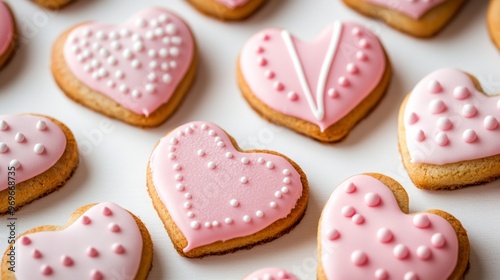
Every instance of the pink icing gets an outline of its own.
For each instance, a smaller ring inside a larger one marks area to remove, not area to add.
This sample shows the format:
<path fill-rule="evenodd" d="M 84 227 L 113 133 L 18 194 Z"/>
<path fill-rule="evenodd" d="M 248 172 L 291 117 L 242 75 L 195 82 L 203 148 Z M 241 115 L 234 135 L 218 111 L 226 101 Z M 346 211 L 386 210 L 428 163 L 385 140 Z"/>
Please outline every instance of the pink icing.
<path fill-rule="evenodd" d="M 44 117 L 29 115 L 0 115 L 0 191 L 6 189 L 9 181 L 8 177 L 15 177 L 15 183 L 18 184 L 42 173 L 54 165 L 61 157 L 66 147 L 66 137 L 60 128 L 50 120 Z M 8 166 L 16 166 L 15 175 L 8 175 Z"/>
<path fill-rule="evenodd" d="M 93 23 L 85 24 L 74 29 L 69 35 L 64 48 L 64 57 L 69 67 L 77 78 L 91 88 L 111 98 L 124 107 L 135 113 L 147 116 L 169 100 L 191 65 L 194 53 L 194 39 L 188 26 L 177 16 L 171 12 L 160 8 L 152 8 L 140 12 L 121 25 L 117 26 Z"/>
<path fill-rule="evenodd" d="M 242 236 L 247 236 L 257 232 L 289 214 L 302 194 L 302 186 L 299 174 L 288 161 L 281 157 L 265 153 L 240 153 L 233 146 L 230 139 L 222 129 L 211 123 L 205 122 L 193 122 L 180 126 L 162 138 L 152 154 L 150 161 L 153 182 L 160 198 L 167 208 L 171 216 L 188 241 L 185 252 L 197 247 Z"/>
<path fill-rule="evenodd" d="M 12 16 L 9 9 L 6 4 L 2 1 L 0 1 L 0 55 L 6 52 L 13 39 L 14 33 L 13 17 Z"/>
<path fill-rule="evenodd" d="M 299 280 L 296 276 L 291 273 L 280 268 L 274 267 L 269 267 L 271 268 L 266 268 L 260 269 L 250 274 L 243 278 L 243 280 Z"/>
<path fill-rule="evenodd" d="M 50 231 L 28 234 L 20 239 L 29 238 L 30 243 L 23 242 L 18 246 L 19 264 L 16 274 L 16 279 L 20 280 L 27 279 L 72 279 L 76 278 L 93 279 L 133 279 L 137 273 L 141 259 L 142 249 L 142 238 L 139 228 L 130 213 L 114 203 L 106 202 L 94 206 L 85 212 L 78 220 L 62 231 Z M 117 223 L 122 230 L 118 232 L 113 232 L 108 229 L 108 223 Z M 108 207 L 112 212 L 110 216 L 103 215 L 102 207 Z M 87 224 L 82 221 L 85 216 L 92 221 Z M 41 257 L 35 257 L 32 252 L 37 251 Z M 115 251 L 118 246 L 122 246 L 120 252 Z M 40 277 L 43 275 L 51 277 Z"/>
<path fill-rule="evenodd" d="M 346 115 L 371 93 L 380 81 L 385 70 L 386 62 L 384 51 L 379 41 L 373 33 L 357 24 L 337 22 L 323 30 L 313 42 L 304 42 L 289 35 L 288 31 L 280 29 L 267 29 L 259 32 L 249 39 L 243 48 L 240 58 L 240 68 L 247 83 L 255 96 L 273 109 L 283 114 L 299 118 L 315 124 L 323 131 Z M 302 68 L 303 76 L 297 69 Z M 293 59 L 295 51 L 297 60 Z"/>
<path fill-rule="evenodd" d="M 438 70 L 426 76 L 414 88 L 408 100 L 404 113 L 404 122 L 406 133 L 406 143 L 413 163 L 423 163 L 440 165 L 450 163 L 482 158 L 500 154 L 500 128 L 497 123 L 500 119 L 500 111 L 497 105 L 500 100 L 500 96 L 488 96 L 476 90 L 473 82 L 467 74 L 457 69 L 446 68 Z M 440 91 L 434 93 L 429 89 L 428 84 L 437 83 L 442 87 Z"/>
<path fill-rule="evenodd" d="M 455 268 L 458 256 L 458 241 L 453 227 L 441 216 L 424 212 L 416 215 L 408 215 L 401 211 L 391 190 L 380 181 L 368 175 L 358 175 L 345 180 L 333 193 L 322 212 L 320 241 L 322 249 L 321 260 L 327 279 L 447 279 Z M 354 223 L 352 219 L 343 215 L 342 210 L 345 206 L 353 207 L 356 213 L 364 217 L 365 221 L 362 225 Z M 381 199 L 375 207 L 366 202 L 366 196 L 371 193 L 376 195 Z M 350 184 L 355 186 L 353 192 L 347 192 L 344 187 Z"/>
<path fill-rule="evenodd" d="M 404 14 L 414 19 L 418 19 L 424 15 L 428 11 L 442 3 L 447 0 L 401 0 L 397 1 L 391 0 L 366 0 L 364 1 L 395 10 Z"/>
<path fill-rule="evenodd" d="M 226 6 L 232 9 L 237 8 L 244 5 L 250 1 L 253 1 L 251 0 L 216 0 L 217 2 Z"/>

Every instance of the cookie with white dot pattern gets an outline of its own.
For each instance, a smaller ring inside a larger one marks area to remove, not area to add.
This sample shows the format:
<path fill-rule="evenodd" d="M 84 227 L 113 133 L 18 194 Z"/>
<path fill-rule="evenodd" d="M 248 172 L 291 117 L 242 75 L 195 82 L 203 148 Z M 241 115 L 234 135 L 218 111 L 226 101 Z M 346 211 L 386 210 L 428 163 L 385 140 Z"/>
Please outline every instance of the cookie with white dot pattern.
<path fill-rule="evenodd" d="M 261 6 L 267 2 L 267 0 L 188 0 L 188 2 L 201 12 L 211 16 L 220 20 L 240 20 L 244 19 L 248 17 L 258 10 Z"/>
<path fill-rule="evenodd" d="M 2 262 L 2 279 L 9 280 L 54 279 L 52 280 L 83 279 L 101 280 L 110 279 L 146 279 L 152 266 L 153 250 L 152 241 L 148 230 L 139 218 L 114 203 L 108 202 L 86 205 L 76 210 L 71 216 L 67 224 L 63 226 L 46 225 L 31 229 L 19 236 L 16 241 L 16 248 L 17 258 L 15 273 L 9 271 L 8 254 L 10 248 L 7 249 Z"/>
<path fill-rule="evenodd" d="M 148 191 L 154 206 L 164 224 L 176 250 L 183 256 L 191 258 L 223 254 L 267 242 L 279 237 L 288 232 L 299 223 L 305 213 L 307 205 L 309 188 L 306 177 L 298 165 L 288 158 L 273 151 L 263 150 L 242 151 L 226 132 L 212 123 L 199 121 L 186 124 L 175 129 L 162 138 L 153 151 L 148 165 L 147 180 Z"/>
<path fill-rule="evenodd" d="M 36 3 L 41 6 L 46 8 L 55 10 L 60 9 L 73 1 L 71 0 L 32 0 Z"/>
<path fill-rule="evenodd" d="M 403 0 L 399 1 L 387 0 L 343 0 L 344 3 L 355 10 L 367 16 L 379 19 L 395 29 L 416 37 L 430 37 L 435 35 L 449 23 L 464 3 L 464 0 Z"/>
<path fill-rule="evenodd" d="M 159 8 L 149 8 L 138 13 L 119 26 L 95 23 L 84 23 L 72 28 L 61 35 L 54 44 L 52 55 L 52 70 L 55 80 L 66 95 L 77 102 L 98 112 L 136 126 L 145 127 L 157 126 L 163 122 L 177 109 L 195 78 L 197 56 L 194 38 L 187 24 L 179 17 L 170 11 Z"/>
<path fill-rule="evenodd" d="M 499 50 L 500 50 L 500 1 L 498 0 L 491 0 L 490 3 L 488 11 L 488 19 L 487 19 L 490 35 L 493 41 L 496 45 Z"/>
<path fill-rule="evenodd" d="M 0 69 L 7 62 L 14 52 L 16 47 L 15 40 L 16 27 L 14 19 L 12 12 L 9 7 L 4 1 L 0 1 Z"/>
<path fill-rule="evenodd" d="M 403 279 L 407 280 L 440 279 L 461 280 L 468 269 L 470 247 L 467 234 L 460 221 L 448 213 L 440 210 L 429 210 L 413 214 L 409 214 L 409 198 L 403 187 L 393 179 L 383 175 L 371 173 L 350 177 L 339 185 L 334 191 L 323 209 L 319 223 L 318 240 L 318 280 L 349 279 Z"/>
<path fill-rule="evenodd" d="M 417 187 L 427 189 L 453 189 L 488 182 L 500 177 L 500 111 L 500 95 L 485 95 L 475 77 L 456 69 L 446 68 L 431 73 L 422 79 L 406 98 L 401 106 L 399 117 L 399 145 L 404 165 L 411 179 Z"/>
<path fill-rule="evenodd" d="M 19 208 L 62 187 L 71 176 L 77 167 L 79 160 L 77 145 L 74 137 L 70 130 L 62 123 L 50 117 L 39 115 L 0 115 L 0 214 L 10 213 Z M 15 205 L 10 205 L 9 196 L 15 195 Z"/>
<path fill-rule="evenodd" d="M 391 75 L 391 67 L 382 45 L 376 36 L 369 30 L 356 23 L 336 22 L 326 28 L 312 42 L 304 42 L 291 35 L 287 30 L 274 28 L 262 30 L 250 38 L 245 44 L 241 52 L 238 64 L 238 83 L 243 96 L 254 110 L 265 119 L 292 129 L 320 141 L 333 142 L 342 140 L 356 124 L 372 110 L 383 96 L 389 84 Z"/>
<path fill-rule="evenodd" d="M 260 269 L 250 274 L 243 278 L 243 280 L 298 280 L 298 278 L 294 275 L 291 273 L 283 269 L 276 267 L 268 267 L 270 268 L 266 268 Z"/>

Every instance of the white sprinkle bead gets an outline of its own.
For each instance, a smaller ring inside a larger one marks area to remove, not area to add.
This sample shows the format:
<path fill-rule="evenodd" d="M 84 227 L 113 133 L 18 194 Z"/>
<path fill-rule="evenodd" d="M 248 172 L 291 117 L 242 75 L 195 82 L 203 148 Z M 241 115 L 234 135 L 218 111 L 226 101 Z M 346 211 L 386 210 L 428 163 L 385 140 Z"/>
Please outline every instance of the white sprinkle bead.
<path fill-rule="evenodd" d="M 434 93 L 438 93 L 442 91 L 442 87 L 440 83 L 439 82 L 435 80 L 430 80 L 427 86 L 429 92 Z"/>
<path fill-rule="evenodd" d="M 365 253 L 359 250 L 357 250 L 352 253 L 351 254 L 351 261 L 357 266 L 362 266 L 367 262 L 368 258 Z"/>
<path fill-rule="evenodd" d="M 184 205 L 185 210 L 186 209 L 190 209 L 192 207 L 192 203 L 190 202 L 185 202 Z"/>
<path fill-rule="evenodd" d="M 183 184 L 179 183 L 177 184 L 176 185 L 176 189 L 179 191 L 183 191 L 185 189 Z"/>
<path fill-rule="evenodd" d="M 239 205 L 239 204 L 238 200 L 234 199 L 231 199 L 230 201 L 230 205 L 234 207 L 240 206 Z"/>
<path fill-rule="evenodd" d="M 274 166 L 273 162 L 269 161 L 266 163 L 266 167 L 269 169 L 273 169 L 274 167 Z"/>
<path fill-rule="evenodd" d="M 224 147 L 225 146 L 224 142 L 220 141 L 219 141 L 215 144 L 219 147 Z"/>
<path fill-rule="evenodd" d="M 17 133 L 15 136 L 15 141 L 19 143 L 23 142 L 25 139 L 25 138 L 24 134 L 21 133 Z"/>
<path fill-rule="evenodd" d="M 490 115 L 488 116 L 486 116 L 483 122 L 484 126 L 487 130 L 495 130 L 498 126 L 498 120 L 494 117 Z"/>
<path fill-rule="evenodd" d="M 243 217 L 243 221 L 247 223 L 251 222 L 252 219 L 251 218 L 249 215 L 244 215 Z"/>
<path fill-rule="evenodd" d="M 39 143 L 35 144 L 34 148 L 34 152 L 37 154 L 42 154 L 45 150 L 45 148 L 43 144 Z"/>
<path fill-rule="evenodd" d="M 172 76 L 169 74 L 164 74 L 162 77 L 162 81 L 166 84 L 170 84 L 172 81 Z"/>
<path fill-rule="evenodd" d="M 429 259 L 431 257 L 432 253 L 431 250 L 426 246 L 422 245 L 417 248 L 417 255 L 420 259 L 425 260 Z"/>
<path fill-rule="evenodd" d="M 199 149 L 197 152 L 197 155 L 202 157 L 203 156 L 205 155 L 205 151 L 203 149 Z"/>
<path fill-rule="evenodd" d="M 12 167 L 16 168 L 16 169 L 20 167 L 21 164 L 20 163 L 17 159 L 13 159 L 12 161 L 11 159 L 9 166 Z"/>
<path fill-rule="evenodd" d="M 249 159 L 247 157 L 243 157 L 242 159 L 241 157 L 241 163 L 244 164 L 248 164 L 249 163 Z"/>
<path fill-rule="evenodd" d="M 194 218 L 195 216 L 195 215 L 192 211 L 188 211 L 190 212 L 187 212 L 187 216 L 190 218 Z"/>
<path fill-rule="evenodd" d="M 291 181 L 289 177 L 285 177 L 284 179 L 283 177 L 283 183 L 286 184 L 290 184 Z"/>
<path fill-rule="evenodd" d="M 443 117 L 442 117 L 438 119 L 437 124 L 438 128 L 444 131 L 447 131 L 451 129 L 453 125 L 449 118 Z"/>
<path fill-rule="evenodd" d="M 475 131 L 471 129 L 468 129 L 463 132 L 463 138 L 466 143 L 472 143 L 476 142 L 477 138 L 477 135 Z"/>
<path fill-rule="evenodd" d="M 467 104 L 463 106 L 462 111 L 462 115 L 467 118 L 471 118 L 477 115 L 477 110 L 475 106 L 470 104 Z"/>
<path fill-rule="evenodd" d="M 384 243 L 388 243 L 389 242 L 393 239 L 393 235 L 391 231 L 389 229 L 385 228 L 380 228 L 377 232 L 377 238 L 380 242 Z"/>
<path fill-rule="evenodd" d="M 344 206 L 341 210 L 342 215 L 346 217 L 352 217 L 356 212 L 356 210 L 351 206 Z"/>
<path fill-rule="evenodd" d="M 260 156 L 257 160 L 257 162 L 260 164 L 262 164 L 266 161 L 261 157 Z"/>
<path fill-rule="evenodd" d="M 172 137 L 170 140 L 170 143 L 174 145 L 178 143 L 178 139 L 176 137 Z"/>
<path fill-rule="evenodd" d="M 193 221 L 190 223 L 191 227 L 191 228 L 195 229 L 199 229 L 200 227 L 200 223 L 197 221 Z"/>
<path fill-rule="evenodd" d="M 182 169 L 181 165 L 177 163 L 173 165 L 173 169 L 177 171 Z"/>
<path fill-rule="evenodd" d="M 459 86 L 454 89 L 453 94 L 456 99 L 462 100 L 466 99 L 470 96 L 470 92 L 468 88 L 461 86 Z"/>
<path fill-rule="evenodd" d="M 425 214 L 418 214 L 413 216 L 413 223 L 417 228 L 421 228 L 421 229 L 429 227 L 431 223 L 429 217 Z"/>
<path fill-rule="evenodd" d="M 0 123 L 0 129 L 1 131 L 5 131 L 8 127 L 8 125 L 6 121 L 5 120 L 1 120 Z"/>
<path fill-rule="evenodd" d="M 175 176 L 175 180 L 180 181 L 182 181 L 183 180 L 183 176 L 180 174 L 176 174 Z"/>
<path fill-rule="evenodd" d="M 219 222 L 217 221 L 213 221 L 212 224 L 213 227 L 215 227 L 219 226 Z"/>
<path fill-rule="evenodd" d="M 281 191 L 276 191 L 275 194 L 276 199 L 277 198 L 281 198 L 282 196 L 282 195 Z"/>
<path fill-rule="evenodd" d="M 226 224 L 232 224 L 233 222 L 234 221 L 230 218 L 225 218 L 224 221 Z"/>
<path fill-rule="evenodd" d="M 286 169 L 283 169 L 282 173 L 284 173 L 282 174 L 286 176 L 290 175 L 290 170 Z"/>
<path fill-rule="evenodd" d="M 225 157 L 229 159 L 232 158 L 233 158 L 233 154 L 230 152 L 226 152 Z"/>
<path fill-rule="evenodd" d="M 206 228 L 210 228 L 211 227 L 211 223 L 209 222 L 205 222 L 204 225 Z"/>
<path fill-rule="evenodd" d="M 354 193 L 352 192 L 356 191 L 356 185 L 354 183 L 350 182 L 344 186 L 344 191 L 347 193 Z"/>
<path fill-rule="evenodd" d="M 270 203 L 270 207 L 272 208 L 276 208 L 277 207 L 277 203 L 273 201 L 271 202 Z"/>
<path fill-rule="evenodd" d="M 417 274 L 413 272 L 410 271 L 410 272 L 405 273 L 404 278 L 404 280 L 419 280 L 419 278 Z"/>
<path fill-rule="evenodd" d="M 431 238 L 431 243 L 434 247 L 438 248 L 442 248 L 446 243 L 446 241 L 444 237 L 441 233 L 435 233 Z"/>
<path fill-rule="evenodd" d="M 435 140 L 438 145 L 442 146 L 446 146 L 448 144 L 449 140 L 447 134 L 443 132 L 439 132 L 436 136 L 436 138 Z"/>
<path fill-rule="evenodd" d="M 0 142 L 0 153 L 5 153 L 8 149 L 8 147 L 6 143 L 2 142 Z"/>
<path fill-rule="evenodd" d="M 171 23 L 169 23 L 165 28 L 166 33 L 170 35 L 172 35 L 176 33 L 177 31 L 177 26 L 175 24 Z"/>
<path fill-rule="evenodd" d="M 40 131 L 44 131 L 47 127 L 47 125 L 45 121 L 43 120 L 39 120 L 36 125 L 36 128 Z M 1 129 L 0 127 L 1 130 L 5 130 L 3 129 Z"/>
<path fill-rule="evenodd" d="M 408 257 L 409 253 L 409 252 L 408 248 L 404 245 L 403 244 L 399 244 L 395 246 L 393 250 L 393 254 L 394 254 L 396 258 L 400 259 L 404 259 Z"/>
<path fill-rule="evenodd" d="M 256 211 L 255 215 L 260 218 L 261 217 L 265 216 L 264 215 L 263 211 L 259 210 L 257 211 Z"/>
<path fill-rule="evenodd" d="M 215 136 L 216 134 L 215 130 L 211 129 L 208 131 L 208 135 L 211 136 Z"/>
<path fill-rule="evenodd" d="M 284 186 L 281 188 L 281 193 L 283 193 L 284 194 L 289 192 L 289 191 L 288 187 Z"/>
<path fill-rule="evenodd" d="M 214 161 L 211 161 L 207 163 L 207 167 L 210 169 L 214 169 L 216 166 L 216 165 Z"/>
<path fill-rule="evenodd" d="M 240 178 L 240 182 L 243 184 L 249 183 L 248 182 L 248 181 L 247 177 L 243 176 Z"/>
<path fill-rule="evenodd" d="M 192 197 L 191 193 L 187 192 L 188 193 L 185 193 L 184 197 L 187 199 L 191 199 Z"/>

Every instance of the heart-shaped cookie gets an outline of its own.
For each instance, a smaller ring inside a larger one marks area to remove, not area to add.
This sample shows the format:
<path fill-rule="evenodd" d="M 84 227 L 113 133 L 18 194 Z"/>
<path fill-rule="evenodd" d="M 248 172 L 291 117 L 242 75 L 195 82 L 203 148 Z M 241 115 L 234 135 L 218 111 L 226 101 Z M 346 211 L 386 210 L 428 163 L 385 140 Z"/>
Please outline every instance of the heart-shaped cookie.
<path fill-rule="evenodd" d="M 71 2 L 73 0 L 32 0 L 36 3 L 41 6 L 46 8 L 55 10 L 60 9 Z"/>
<path fill-rule="evenodd" d="M 63 186 L 72 175 L 78 164 L 78 152 L 76 142 L 70 130 L 63 124 L 52 118 L 39 115 L 0 115 L 0 165 L 1 169 L 0 174 L 0 214 L 9 213 L 13 214 L 15 210 L 32 201 L 48 194 Z M 11 197 L 16 197 L 13 203 Z"/>
<path fill-rule="evenodd" d="M 307 205 L 308 195 L 308 186 L 306 177 L 298 165 L 284 156 L 272 151 L 242 151 L 237 148 L 234 140 L 214 124 L 206 122 L 193 122 L 178 127 L 162 138 L 155 148 L 151 156 L 148 168 L 147 180 L 148 190 L 154 205 L 167 230 L 176 250 L 182 255 L 188 257 L 201 257 L 206 255 L 223 254 L 272 240 L 291 230 L 303 217 Z"/>
<path fill-rule="evenodd" d="M 52 71 L 57 82 L 63 91 L 72 99 L 94 110 L 109 116 L 137 126 L 157 126 L 173 113 L 182 100 L 194 79 L 196 67 L 196 47 L 192 33 L 184 21 L 170 11 L 158 8 L 152 8 L 140 12 L 119 26 L 94 23 L 85 23 L 72 28 L 61 35 L 54 45 L 52 55 Z"/>
<path fill-rule="evenodd" d="M 496 45 L 499 50 L 500 48 L 500 1 L 498 0 L 491 0 L 490 3 L 488 10 L 488 17 L 487 21 L 488 21 L 489 32 L 491 37 L 493 41 Z"/>
<path fill-rule="evenodd" d="M 367 16 L 377 18 L 383 21 L 390 26 L 396 29 L 416 37 L 431 37 L 440 31 L 452 18 L 458 11 L 465 1 L 463 0 L 434 0 L 430 1 L 426 0 L 397 1 L 387 0 L 342 0 L 345 4 L 363 14 Z"/>
<path fill-rule="evenodd" d="M 46 225 L 32 229 L 17 238 L 15 245 L 18 258 L 13 264 L 9 263 L 10 246 L 6 251 L 2 263 L 2 279 L 30 280 L 35 279 L 91 279 L 95 280 L 116 279 L 146 279 L 152 265 L 153 249 L 150 235 L 141 220 L 114 203 L 107 202 L 82 206 L 72 214 L 66 226 L 59 227 Z M 10 269 L 15 264 L 15 268 Z"/>
<path fill-rule="evenodd" d="M 0 0 L 0 69 L 12 55 L 15 49 L 15 22 L 10 9 L 6 3 Z"/>
<path fill-rule="evenodd" d="M 406 192 L 401 185 L 392 179 L 380 174 L 366 174 L 353 176 L 340 184 L 332 194 L 323 210 L 320 221 L 318 236 L 318 256 L 319 260 L 318 279 L 404 279 L 408 280 L 427 279 L 462 279 L 468 267 L 470 249 L 467 234 L 459 221 L 451 215 L 441 210 L 431 210 L 414 214 L 408 214 L 409 202 Z"/>
<path fill-rule="evenodd" d="M 259 32 L 249 39 L 243 47 L 238 64 L 238 82 L 244 97 L 255 110 L 266 119 L 291 128 L 299 132 L 319 140 L 329 142 L 338 141 L 347 135 L 350 129 L 366 115 L 374 107 L 384 94 L 390 80 L 390 65 L 380 42 L 374 34 L 358 24 L 336 22 L 328 27 L 312 42 L 304 42 L 292 36 L 288 31 L 281 29 L 267 29 Z"/>
<path fill-rule="evenodd" d="M 413 182 L 420 188 L 433 189 L 451 189 L 463 186 L 472 185 L 490 181 L 500 176 L 500 110 L 500 96 L 488 96 L 483 93 L 478 83 L 468 74 L 456 69 L 447 68 L 438 70 L 428 75 L 418 83 L 402 104 L 399 116 L 399 144 L 404 164 Z"/>
<path fill-rule="evenodd" d="M 188 2 L 200 11 L 204 13 L 220 20 L 241 20 L 247 18 L 268 1 L 264 0 L 188 0 Z"/>
<path fill-rule="evenodd" d="M 243 278 L 243 280 L 261 280 L 259 279 L 266 280 L 297 280 L 299 279 L 292 274 L 293 273 L 288 272 L 283 269 L 276 267 L 269 267 L 271 268 L 266 268 L 260 269 L 250 274 Z"/>

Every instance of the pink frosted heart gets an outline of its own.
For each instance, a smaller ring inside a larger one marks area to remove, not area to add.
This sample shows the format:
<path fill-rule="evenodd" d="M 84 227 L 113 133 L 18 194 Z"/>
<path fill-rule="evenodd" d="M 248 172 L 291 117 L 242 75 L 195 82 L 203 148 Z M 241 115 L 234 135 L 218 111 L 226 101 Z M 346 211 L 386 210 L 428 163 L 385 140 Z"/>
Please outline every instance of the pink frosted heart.
<path fill-rule="evenodd" d="M 418 19 L 424 15 L 427 12 L 445 1 L 446 0 L 436 0 L 430 1 L 422 0 L 418 0 L 402 1 L 394 2 L 386 0 L 365 0 L 365 2 L 369 2 L 383 7 L 389 8 L 402 13 L 414 19 Z"/>
<path fill-rule="evenodd" d="M 63 154 L 66 146 L 66 138 L 60 127 L 45 117 L 30 115 L 4 115 L 0 117 L 0 169 L 0 191 L 7 188 L 9 181 L 13 181 L 18 184 L 36 176 L 44 172 L 54 165 L 60 158 Z M 8 174 L 8 167 L 15 168 L 14 173 Z M 14 179 L 9 180 L 9 176 Z"/>
<path fill-rule="evenodd" d="M 404 112 L 404 125 L 406 133 L 406 144 L 413 163 L 444 164 L 483 158 L 500 154 L 500 103 L 500 96 L 488 96 L 477 90 L 471 78 L 465 73 L 456 69 L 447 68 L 435 71 L 424 78 L 415 86 L 407 102 Z"/>
<path fill-rule="evenodd" d="M 150 163 L 153 184 L 161 200 L 166 207 L 170 215 L 189 243 L 183 249 L 185 253 L 192 249 L 218 241 L 224 241 L 253 234 L 265 228 L 278 220 L 287 216 L 295 206 L 302 193 L 303 188 L 299 174 L 289 162 L 280 156 L 266 153 L 241 153 L 233 145 L 228 135 L 220 128 L 208 122 L 193 122 L 178 127 L 161 139 L 151 156 Z"/>
<path fill-rule="evenodd" d="M 117 26 L 94 23 L 83 24 L 73 30 L 69 35 L 64 47 L 64 57 L 73 74 L 90 88 L 107 96 L 134 113 L 147 116 L 170 99 L 187 72 L 192 62 L 195 48 L 192 34 L 188 26 L 176 15 L 166 10 L 158 8 L 152 8 L 140 12 L 121 25 Z"/>
<path fill-rule="evenodd" d="M 124 209 L 113 203 L 101 203 L 92 207 L 67 228 L 60 231 L 50 231 L 38 232 L 24 235 L 17 240 L 19 260 L 15 278 L 19 280 L 28 279 L 72 279 L 79 278 L 96 280 L 101 279 L 133 279 L 137 273 L 141 259 L 143 241 L 140 231 L 133 217 Z"/>
<path fill-rule="evenodd" d="M 271 268 L 266 268 L 260 269 L 246 276 L 243 280 L 253 280 L 258 279 L 269 280 L 299 280 L 294 275 L 280 268 L 274 267 L 269 267 Z"/>
<path fill-rule="evenodd" d="M 14 34 L 14 28 L 13 19 L 9 9 L 4 2 L 0 2 L 0 55 L 3 55 L 7 50 L 12 42 Z"/>
<path fill-rule="evenodd" d="M 337 187 L 328 201 L 323 211 L 320 225 L 321 229 L 320 237 L 321 253 L 320 259 L 327 279 L 331 280 L 336 279 L 448 279 L 456 266 L 458 255 L 458 239 L 452 226 L 443 217 L 433 214 L 424 212 L 414 215 L 409 215 L 402 212 L 391 190 L 380 181 L 368 175 L 358 175 L 350 178 Z"/>
<path fill-rule="evenodd" d="M 374 90 L 381 80 L 385 71 L 386 61 L 384 51 L 379 41 L 373 33 L 357 24 L 337 22 L 326 28 L 313 42 L 303 42 L 290 35 L 285 29 L 267 29 L 259 32 L 249 39 L 244 46 L 241 53 L 239 64 L 243 76 L 254 95 L 272 109 L 282 114 L 295 117 L 317 125 L 323 131 L 346 115 Z"/>

